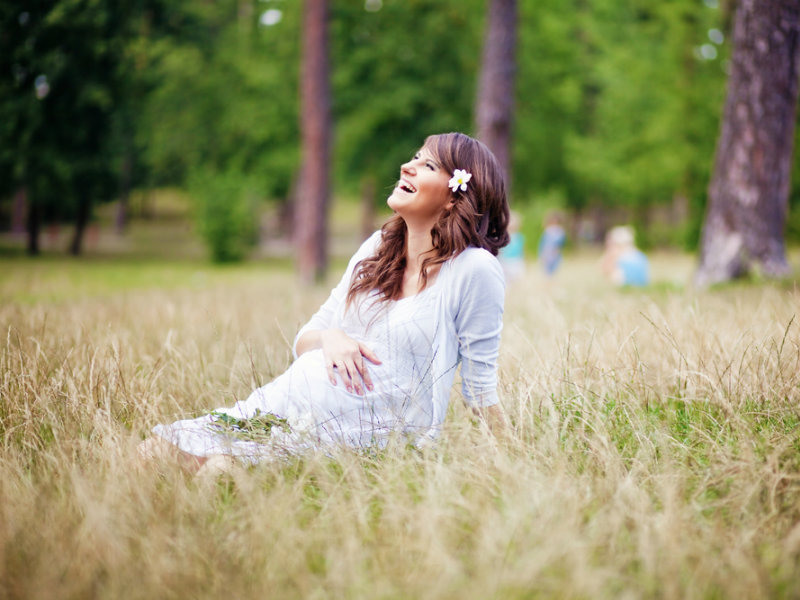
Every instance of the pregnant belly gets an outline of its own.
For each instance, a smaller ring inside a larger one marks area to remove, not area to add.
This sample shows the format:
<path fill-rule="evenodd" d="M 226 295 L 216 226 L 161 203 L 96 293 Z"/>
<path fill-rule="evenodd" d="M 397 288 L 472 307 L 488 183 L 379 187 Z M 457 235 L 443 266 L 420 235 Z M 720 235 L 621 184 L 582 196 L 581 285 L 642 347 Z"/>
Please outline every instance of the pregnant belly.
<path fill-rule="evenodd" d="M 287 402 L 302 414 L 313 414 L 322 438 L 344 438 L 351 442 L 357 437 L 363 444 L 365 437 L 383 437 L 393 432 L 422 433 L 428 429 L 432 421 L 432 406 L 430 389 L 419 382 L 414 374 L 400 373 L 390 361 L 378 365 L 367 362 L 367 368 L 374 385 L 373 389 L 362 395 L 347 391 L 338 374 L 336 386 L 330 383 L 321 350 L 314 350 L 300 356 L 286 375 L 292 378 L 290 397 L 295 397 Z M 298 405 L 298 400 L 306 406 L 305 411 Z M 295 394 L 304 399 L 300 401 Z"/>

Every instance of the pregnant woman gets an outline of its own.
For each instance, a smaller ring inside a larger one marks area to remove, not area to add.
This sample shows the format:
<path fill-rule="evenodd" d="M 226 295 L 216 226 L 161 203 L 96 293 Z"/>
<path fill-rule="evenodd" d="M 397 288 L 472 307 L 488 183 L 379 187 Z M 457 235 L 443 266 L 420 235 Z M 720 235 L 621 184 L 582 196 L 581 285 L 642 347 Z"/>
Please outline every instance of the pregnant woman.
<path fill-rule="evenodd" d="M 497 397 L 497 364 L 504 300 L 504 277 L 496 255 L 507 242 L 509 212 L 503 177 L 494 155 L 480 142 L 460 132 L 429 136 L 414 157 L 401 166 L 399 179 L 387 202 L 395 214 L 359 248 L 325 303 L 296 336 L 293 348 L 295 359 L 287 371 L 230 408 L 219 408 L 199 418 L 155 426 L 152 436 L 138 447 L 141 457 L 172 456 L 191 471 L 212 459 L 232 456 L 250 464 L 283 455 L 340 445 L 358 448 L 383 447 L 393 436 L 419 446 L 436 438 L 445 418 L 455 373 L 460 364 L 464 400 L 497 432 L 506 422 Z"/>

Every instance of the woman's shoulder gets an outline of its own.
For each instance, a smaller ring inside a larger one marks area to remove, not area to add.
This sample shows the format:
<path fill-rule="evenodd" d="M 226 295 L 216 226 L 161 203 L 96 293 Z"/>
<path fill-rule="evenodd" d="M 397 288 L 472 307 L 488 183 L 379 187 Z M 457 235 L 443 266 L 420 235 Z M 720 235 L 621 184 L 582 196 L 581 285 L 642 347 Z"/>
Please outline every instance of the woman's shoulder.
<path fill-rule="evenodd" d="M 451 268 L 452 276 L 457 280 L 462 280 L 466 282 L 485 282 L 489 280 L 495 279 L 504 286 L 504 277 L 502 267 L 497 257 L 487 250 L 482 248 L 470 247 L 458 254 L 451 262 Z"/>
<path fill-rule="evenodd" d="M 487 250 L 475 247 L 466 249 L 450 260 L 447 269 L 446 282 L 443 287 L 448 309 L 454 317 L 461 313 L 464 307 L 484 306 L 488 311 L 490 307 L 499 307 L 501 313 L 505 290 L 505 278 L 502 267 L 499 261 L 492 253 Z"/>
<path fill-rule="evenodd" d="M 456 256 L 452 261 L 454 267 L 464 270 L 487 270 L 502 269 L 498 259 L 490 252 L 484 248 L 472 247 L 468 247 Z"/>
<path fill-rule="evenodd" d="M 369 257 L 375 254 L 382 238 L 382 233 L 380 229 L 371 234 L 365 241 L 364 240 L 358 249 L 351 258 L 351 262 L 356 262 Z"/>

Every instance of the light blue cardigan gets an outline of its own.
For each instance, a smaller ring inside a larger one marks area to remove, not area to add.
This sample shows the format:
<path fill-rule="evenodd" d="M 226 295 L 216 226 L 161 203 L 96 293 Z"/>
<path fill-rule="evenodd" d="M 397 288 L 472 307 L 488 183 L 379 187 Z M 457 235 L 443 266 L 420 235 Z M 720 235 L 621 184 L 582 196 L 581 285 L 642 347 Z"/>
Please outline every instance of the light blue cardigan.
<path fill-rule="evenodd" d="M 433 385 L 431 399 L 431 420 L 429 432 L 418 442 L 437 437 L 446 416 L 456 369 L 461 364 L 462 393 L 466 402 L 472 407 L 487 407 L 497 403 L 497 363 L 502 323 L 505 287 L 504 275 L 499 261 L 485 249 L 469 248 L 443 264 L 436 281 L 438 296 L 435 302 L 437 320 L 433 345 Z M 320 308 L 300 330 L 294 340 L 293 353 L 297 359 L 296 347 L 297 341 L 305 331 L 335 328 L 343 315 L 347 292 L 357 263 L 374 254 L 381 238 L 381 231 L 376 231 L 351 258 L 343 277 Z"/>

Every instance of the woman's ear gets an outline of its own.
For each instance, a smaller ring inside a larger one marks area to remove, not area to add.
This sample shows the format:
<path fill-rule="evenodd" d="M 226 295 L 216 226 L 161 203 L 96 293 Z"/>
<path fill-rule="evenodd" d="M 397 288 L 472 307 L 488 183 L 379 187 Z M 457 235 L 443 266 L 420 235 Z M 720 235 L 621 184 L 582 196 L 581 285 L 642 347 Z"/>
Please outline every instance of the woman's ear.
<path fill-rule="evenodd" d="M 446 212 L 450 211 L 454 206 L 459 197 L 448 190 L 449 194 L 449 201 L 444 205 L 442 211 Z"/>

